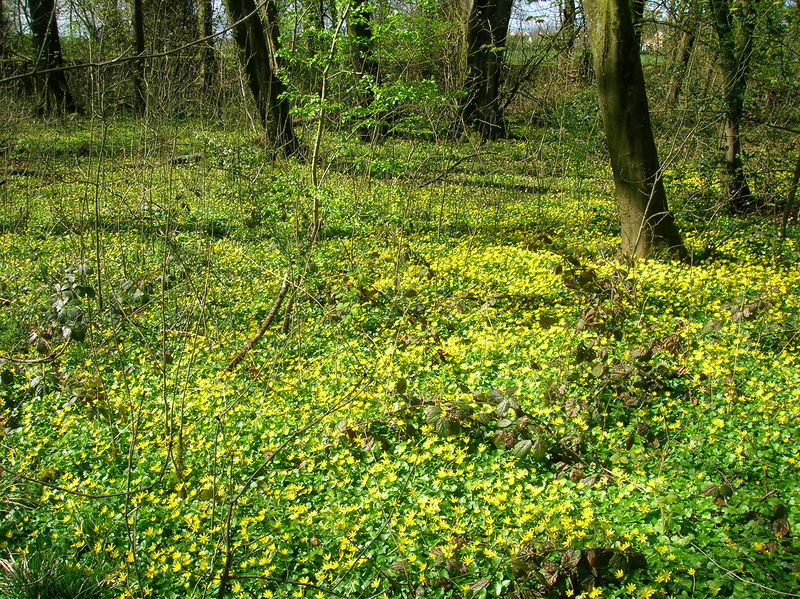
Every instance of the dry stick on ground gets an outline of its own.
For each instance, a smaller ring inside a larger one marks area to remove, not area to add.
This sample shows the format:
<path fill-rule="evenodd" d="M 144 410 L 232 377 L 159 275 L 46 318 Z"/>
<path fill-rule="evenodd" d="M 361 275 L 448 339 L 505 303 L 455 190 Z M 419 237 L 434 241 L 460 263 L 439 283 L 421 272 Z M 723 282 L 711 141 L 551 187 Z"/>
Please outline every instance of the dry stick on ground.
<path fill-rule="evenodd" d="M 150 162 L 144 161 L 131 164 L 132 168 L 155 168 L 161 166 L 169 166 L 189 164 L 203 159 L 205 156 L 203 152 L 195 152 L 181 155 L 177 155 L 155 162 Z"/>
<path fill-rule="evenodd" d="M 460 157 L 453 161 L 452 163 L 448 164 L 440 174 L 421 183 L 417 187 L 424 187 L 440 181 L 447 177 L 458 165 L 465 161 L 479 156 L 490 155 L 497 155 L 497 152 L 489 151 L 482 151 Z"/>
<path fill-rule="evenodd" d="M 229 362 L 223 372 L 231 372 L 242 360 L 247 354 L 262 337 L 270 326 L 281 306 L 290 286 L 290 276 L 288 272 L 283 280 L 279 291 L 270 310 L 262 322 L 258 330 L 245 344 L 242 348 Z"/>

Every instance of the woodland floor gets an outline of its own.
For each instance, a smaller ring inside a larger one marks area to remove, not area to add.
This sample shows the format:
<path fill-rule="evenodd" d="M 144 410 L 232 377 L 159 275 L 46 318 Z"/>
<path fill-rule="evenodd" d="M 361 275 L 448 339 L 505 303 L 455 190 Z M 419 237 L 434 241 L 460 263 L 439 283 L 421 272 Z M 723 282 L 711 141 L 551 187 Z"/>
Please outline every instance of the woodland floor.
<path fill-rule="evenodd" d="M 617 256 L 618 227 L 603 149 L 583 136 L 532 131 L 528 140 L 482 145 L 394 140 L 373 148 L 332 138 L 326 140 L 322 186 L 313 189 L 306 165 L 272 161 L 241 132 L 182 124 L 159 128 L 78 123 L 64 127 L 26 125 L 4 142 L 0 178 L 0 393 L 5 403 L 0 432 L 0 594 L 25 598 L 40 584 L 91 597 L 218 597 L 221 577 L 229 597 L 775 597 L 800 591 L 798 418 L 800 414 L 800 249 L 794 226 L 782 242 L 772 212 L 737 219 L 720 213 L 715 175 L 674 158 L 664 172 L 671 205 L 697 263 L 627 261 Z M 267 315 L 287 272 L 293 284 L 272 326 L 232 373 L 223 370 Z M 312 248 L 307 241 L 312 200 L 324 209 L 324 233 Z"/>

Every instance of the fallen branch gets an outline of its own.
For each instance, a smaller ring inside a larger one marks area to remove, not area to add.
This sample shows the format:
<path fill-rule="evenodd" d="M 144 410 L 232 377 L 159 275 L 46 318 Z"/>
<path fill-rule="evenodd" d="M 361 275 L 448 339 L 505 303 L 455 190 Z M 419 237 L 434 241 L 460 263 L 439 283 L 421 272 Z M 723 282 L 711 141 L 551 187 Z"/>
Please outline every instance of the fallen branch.
<path fill-rule="evenodd" d="M 173 156 L 156 162 L 140 162 L 130 165 L 134 168 L 154 168 L 162 166 L 172 166 L 192 163 L 201 160 L 205 155 L 201 152 L 192 153 Z"/>
<path fill-rule="evenodd" d="M 482 151 L 463 156 L 458 158 L 448 165 L 445 168 L 440 174 L 421 183 L 418 187 L 424 187 L 440 181 L 447 177 L 458 165 L 465 161 L 479 156 L 488 155 L 497 155 L 497 152 L 489 151 Z"/>
<path fill-rule="evenodd" d="M 229 362 L 223 372 L 231 372 L 263 336 L 272 323 L 281 306 L 290 286 L 288 272 L 283 280 L 279 291 L 270 310 L 262 322 L 258 330 L 245 344 L 242 348 Z"/>

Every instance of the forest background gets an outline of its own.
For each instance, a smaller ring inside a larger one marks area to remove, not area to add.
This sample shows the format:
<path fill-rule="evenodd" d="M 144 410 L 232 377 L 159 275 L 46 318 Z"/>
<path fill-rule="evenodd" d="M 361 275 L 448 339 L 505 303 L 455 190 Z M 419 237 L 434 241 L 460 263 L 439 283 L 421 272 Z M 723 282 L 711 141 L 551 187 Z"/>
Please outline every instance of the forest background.
<path fill-rule="evenodd" d="M 800 283 L 796 193 L 800 171 L 800 4 L 765 0 L 567 0 L 554 4 L 485 0 L 228 0 L 223 4 L 202 0 L 1 0 L 0 21 L 0 595 L 5 598 L 208 597 L 800 597 L 797 529 Z"/>

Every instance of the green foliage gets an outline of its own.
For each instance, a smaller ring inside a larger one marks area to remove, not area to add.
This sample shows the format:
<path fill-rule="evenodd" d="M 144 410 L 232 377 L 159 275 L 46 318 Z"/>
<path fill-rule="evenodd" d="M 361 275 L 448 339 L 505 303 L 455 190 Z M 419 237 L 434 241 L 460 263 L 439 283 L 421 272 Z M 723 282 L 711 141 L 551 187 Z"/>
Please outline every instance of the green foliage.
<path fill-rule="evenodd" d="M 17 558 L 0 559 L 0 591 L 5 599 L 103 599 L 117 596 L 118 592 L 103 583 L 100 573 L 87 566 L 82 567 L 68 562 L 58 555 L 41 549 L 28 555 Z"/>
<path fill-rule="evenodd" d="M 691 246 L 707 249 L 703 263 L 630 262 L 616 256 L 617 226 L 601 151 L 581 134 L 591 117 L 587 112 L 563 131 L 528 130 L 529 140 L 480 145 L 393 140 L 372 148 L 332 133 L 323 137 L 326 179 L 314 190 L 305 165 L 273 163 L 245 132 L 187 131 L 175 144 L 202 154 L 192 162 L 163 164 L 175 152 L 145 157 L 110 154 L 98 197 L 99 220 L 86 212 L 86 188 L 70 181 L 87 166 L 80 159 L 54 158 L 60 180 L 10 176 L 5 216 L 30 205 L 28 222 L 0 234 L 2 323 L 14 324 L 0 335 L 0 396 L 3 402 L 0 508 L 3 595 L 29 597 L 41 579 L 55 596 L 198 597 L 217 594 L 228 542 L 233 566 L 226 597 L 283 596 L 568 597 L 771 596 L 772 590 L 792 593 L 797 583 L 797 443 L 793 426 L 799 414 L 797 336 L 800 311 L 797 233 L 773 245 L 774 224 L 765 219 L 706 218 L 713 210 L 704 173 L 687 159 L 664 173 Z M 269 312 L 284 272 L 295 281 L 273 325 L 232 374 L 221 371 Z M 46 153 L 46 131 L 27 124 L 20 143 L 33 149 L 16 155 L 28 170 Z M 307 243 L 308 210 L 315 193 L 324 199 L 325 228 L 312 251 Z M 123 123 L 106 131 L 110 143 L 131 133 Z"/>

